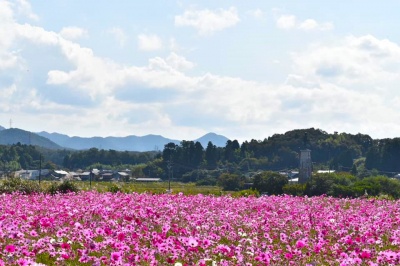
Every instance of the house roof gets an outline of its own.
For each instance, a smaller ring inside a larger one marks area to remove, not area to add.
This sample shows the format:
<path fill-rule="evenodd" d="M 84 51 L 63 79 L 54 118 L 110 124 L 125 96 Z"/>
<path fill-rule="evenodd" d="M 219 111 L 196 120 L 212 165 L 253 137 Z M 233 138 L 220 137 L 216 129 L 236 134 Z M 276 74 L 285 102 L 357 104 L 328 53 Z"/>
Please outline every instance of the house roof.
<path fill-rule="evenodd" d="M 68 175 L 68 172 L 67 172 L 63 170 L 55 170 L 54 172 L 57 174 L 64 175 Z"/>
<path fill-rule="evenodd" d="M 318 170 L 317 173 L 333 173 L 336 171 L 334 170 Z"/>
<path fill-rule="evenodd" d="M 136 181 L 143 182 L 154 182 L 161 181 L 161 179 L 159 178 L 137 178 Z"/>
<path fill-rule="evenodd" d="M 112 173 L 104 173 L 100 175 L 104 176 L 111 176 L 114 174 Z"/>
<path fill-rule="evenodd" d="M 118 172 L 119 175 L 124 176 L 128 176 L 130 175 L 124 172 Z"/>

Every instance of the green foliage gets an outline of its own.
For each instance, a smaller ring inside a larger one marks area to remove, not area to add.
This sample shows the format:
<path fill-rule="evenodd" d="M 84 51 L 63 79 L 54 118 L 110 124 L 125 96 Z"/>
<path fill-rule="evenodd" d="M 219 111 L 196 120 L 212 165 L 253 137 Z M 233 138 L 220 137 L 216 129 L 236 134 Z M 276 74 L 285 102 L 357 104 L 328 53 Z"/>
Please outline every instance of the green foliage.
<path fill-rule="evenodd" d="M 33 181 L 28 180 L 24 180 L 20 178 L 15 177 L 11 177 L 9 178 L 1 181 L 0 184 L 0 193 L 10 193 L 19 192 L 25 194 L 29 194 L 38 193 L 42 192 L 42 191 L 38 183 Z"/>
<path fill-rule="evenodd" d="M 204 178 L 197 181 L 196 180 L 196 185 L 199 186 L 213 186 L 217 185 L 217 178 L 215 178 L 211 176 L 208 176 Z"/>
<path fill-rule="evenodd" d="M 217 184 L 223 188 L 223 190 L 227 191 L 231 191 L 240 190 L 244 185 L 244 177 L 236 174 L 232 174 L 224 173 L 218 178 L 218 180 Z"/>
<path fill-rule="evenodd" d="M 367 192 L 368 196 L 373 196 L 386 195 L 397 199 L 400 198 L 400 181 L 383 176 L 374 176 L 366 177 L 362 179 L 358 179 L 354 176 L 348 173 L 333 173 L 329 174 L 314 174 L 310 180 L 306 184 L 305 194 L 309 196 L 315 196 L 324 194 L 337 197 L 357 197 L 364 196 L 365 192 Z"/>
<path fill-rule="evenodd" d="M 325 174 L 313 174 L 311 178 L 307 183 L 306 185 L 305 194 L 309 196 L 316 196 L 325 194 L 327 195 L 331 195 L 333 186 L 335 183 L 335 174 L 327 174 L 323 173 Z"/>
<path fill-rule="evenodd" d="M 68 154 L 64 157 L 63 164 L 64 167 L 70 169 L 84 169 L 91 165 L 103 165 L 115 167 L 119 167 L 122 165 L 133 165 L 143 163 L 147 163 L 154 159 L 158 153 L 156 152 L 130 152 L 126 151 L 122 152 L 114 150 L 100 150 L 96 148 L 90 148 L 92 149 L 81 151 L 75 152 Z"/>
<path fill-rule="evenodd" d="M 367 169 L 371 169 L 375 168 L 381 170 L 395 172 L 400 172 L 400 138 L 395 138 L 393 139 L 384 139 L 377 141 L 375 141 L 373 147 L 367 152 L 366 157 L 365 165 Z"/>
<path fill-rule="evenodd" d="M 368 195 L 377 196 L 382 194 L 391 196 L 395 198 L 400 198 L 400 181 L 396 179 L 390 179 L 384 176 L 376 176 L 372 177 L 368 177 L 358 181 L 354 183 L 353 190 L 358 195 L 362 195 L 367 190 Z"/>
<path fill-rule="evenodd" d="M 303 196 L 304 194 L 306 185 L 304 184 L 292 184 L 288 183 L 290 184 L 285 184 L 282 189 L 284 194 L 296 196 Z"/>
<path fill-rule="evenodd" d="M 121 186 L 120 188 L 117 184 L 113 184 L 109 187 L 108 188 L 108 192 L 114 193 L 121 192 L 122 192 Z"/>
<path fill-rule="evenodd" d="M 247 190 L 242 190 L 232 193 L 231 196 L 236 197 L 248 197 L 252 196 L 259 197 L 260 195 L 260 194 L 257 190 L 251 189 L 245 189 Z"/>
<path fill-rule="evenodd" d="M 163 167 L 163 163 L 164 163 L 162 158 L 158 158 L 148 163 L 147 164 L 142 170 L 144 175 L 153 178 L 162 178 L 165 173 L 162 167 Z"/>
<path fill-rule="evenodd" d="M 338 184 L 333 184 L 331 192 L 331 195 L 335 197 L 354 197 L 356 194 L 354 188 L 351 186 L 342 185 Z"/>
<path fill-rule="evenodd" d="M 65 180 L 60 183 L 58 182 L 53 182 L 47 190 L 47 192 L 53 195 L 59 193 L 64 193 L 62 194 L 73 192 L 78 192 L 79 190 L 78 186 L 73 182 L 69 180 Z"/>
<path fill-rule="evenodd" d="M 260 192 L 266 192 L 271 195 L 274 195 L 283 194 L 283 186 L 287 184 L 288 180 L 287 176 L 282 175 L 278 173 L 269 171 L 265 171 L 254 176 L 253 185 L 253 187 L 259 191 Z"/>

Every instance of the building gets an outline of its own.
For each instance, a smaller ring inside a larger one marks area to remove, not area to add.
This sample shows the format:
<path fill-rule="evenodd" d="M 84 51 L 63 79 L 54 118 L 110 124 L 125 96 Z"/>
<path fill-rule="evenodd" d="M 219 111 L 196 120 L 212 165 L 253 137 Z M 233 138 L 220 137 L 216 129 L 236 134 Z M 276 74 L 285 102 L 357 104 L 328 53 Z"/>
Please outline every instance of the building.
<path fill-rule="evenodd" d="M 136 178 L 135 181 L 138 182 L 159 182 L 162 180 L 159 178 Z"/>
<path fill-rule="evenodd" d="M 50 170 L 48 169 L 42 169 L 40 170 L 23 170 L 17 171 L 15 172 L 15 176 L 18 177 L 25 179 L 33 180 L 37 180 L 39 179 L 39 175 L 40 173 L 41 177 L 44 177 L 50 174 Z"/>
<path fill-rule="evenodd" d="M 317 173 L 322 174 L 336 173 L 335 172 L 335 170 L 318 170 Z"/>
<path fill-rule="evenodd" d="M 299 183 L 305 183 L 311 178 L 312 170 L 311 151 L 312 150 L 306 149 L 300 151 L 299 173 Z"/>
<path fill-rule="evenodd" d="M 54 170 L 52 174 L 52 177 L 56 180 L 62 180 L 70 178 L 70 174 L 66 171 L 62 170 Z"/>
<path fill-rule="evenodd" d="M 117 174 L 116 175 L 118 180 L 121 181 L 129 181 L 130 177 L 130 175 L 128 173 L 124 172 L 117 172 Z"/>

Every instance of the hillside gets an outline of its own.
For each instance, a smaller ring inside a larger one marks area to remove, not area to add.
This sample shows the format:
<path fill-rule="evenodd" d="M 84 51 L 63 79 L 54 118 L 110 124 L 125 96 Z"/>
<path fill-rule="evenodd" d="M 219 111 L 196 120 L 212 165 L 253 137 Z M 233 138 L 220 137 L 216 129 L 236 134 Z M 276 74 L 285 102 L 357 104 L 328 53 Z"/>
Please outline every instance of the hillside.
<path fill-rule="evenodd" d="M 10 128 L 12 129 L 4 129 L 0 131 L 0 145 L 7 145 L 19 143 L 23 144 L 30 145 L 38 146 L 50 149 L 61 149 L 62 147 L 61 146 L 46 138 L 37 134 L 19 129 L 15 128 Z"/>
<path fill-rule="evenodd" d="M 205 148 L 206 148 L 209 141 L 211 141 L 215 146 L 220 147 L 224 147 L 229 139 L 224 136 L 213 133 L 209 133 L 193 141 L 197 141 L 201 143 L 204 149 Z"/>

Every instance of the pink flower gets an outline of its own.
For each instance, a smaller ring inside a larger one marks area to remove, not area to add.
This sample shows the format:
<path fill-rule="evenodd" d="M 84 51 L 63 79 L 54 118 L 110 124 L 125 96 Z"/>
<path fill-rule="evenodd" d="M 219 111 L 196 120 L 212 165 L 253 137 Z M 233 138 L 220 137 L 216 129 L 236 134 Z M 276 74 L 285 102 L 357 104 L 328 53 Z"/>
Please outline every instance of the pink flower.
<path fill-rule="evenodd" d="M 22 259 L 18 259 L 17 262 L 19 266 L 26 266 L 30 265 L 29 261 L 26 260 L 21 258 Z"/>
<path fill-rule="evenodd" d="M 192 237 L 191 236 L 188 240 L 188 245 L 191 247 L 197 247 L 198 245 L 198 243 L 196 239 Z"/>
<path fill-rule="evenodd" d="M 15 252 L 15 248 L 16 249 L 14 245 L 7 245 L 5 248 L 6 251 L 10 253 L 11 253 Z"/>
<path fill-rule="evenodd" d="M 70 249 L 71 248 L 70 244 L 64 242 L 61 244 L 61 248 L 66 249 Z"/>
<path fill-rule="evenodd" d="M 121 254 L 122 256 L 121 252 L 112 252 L 111 255 L 111 260 L 115 262 L 116 262 L 121 260 Z"/>
<path fill-rule="evenodd" d="M 285 254 L 285 257 L 288 259 L 292 259 L 293 258 L 293 254 L 289 252 Z"/>
<path fill-rule="evenodd" d="M 124 241 L 125 237 L 125 234 L 121 232 L 122 233 L 118 233 L 117 237 L 119 241 Z"/>
<path fill-rule="evenodd" d="M 298 240 L 296 244 L 296 247 L 299 248 L 303 248 L 305 246 L 305 242 L 301 240 Z"/>
<path fill-rule="evenodd" d="M 363 259 L 367 259 L 371 258 L 371 253 L 365 250 L 363 250 L 360 255 L 361 258 Z"/>

